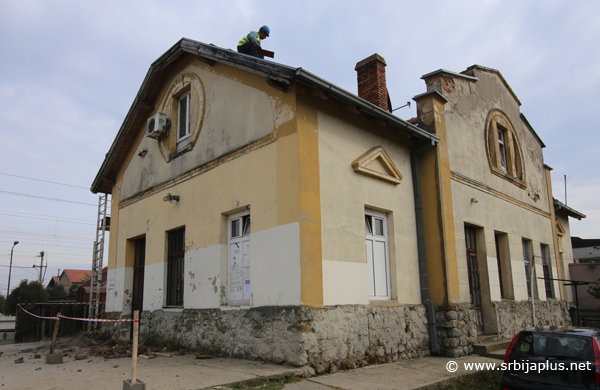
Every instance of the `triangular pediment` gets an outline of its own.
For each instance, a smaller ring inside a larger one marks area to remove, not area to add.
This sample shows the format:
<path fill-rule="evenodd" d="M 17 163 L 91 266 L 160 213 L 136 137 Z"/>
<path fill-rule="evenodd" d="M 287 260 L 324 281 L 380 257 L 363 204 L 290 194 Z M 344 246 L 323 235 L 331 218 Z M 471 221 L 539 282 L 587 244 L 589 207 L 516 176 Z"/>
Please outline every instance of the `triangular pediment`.
<path fill-rule="evenodd" d="M 398 185 L 402 179 L 402 175 L 389 156 L 381 146 L 378 146 L 371 149 L 356 159 L 352 164 L 352 166 L 355 172 L 363 175 Z"/>
<path fill-rule="evenodd" d="M 557 234 L 563 236 L 565 235 L 565 231 L 560 221 L 558 220 L 557 219 L 556 224 Z"/>

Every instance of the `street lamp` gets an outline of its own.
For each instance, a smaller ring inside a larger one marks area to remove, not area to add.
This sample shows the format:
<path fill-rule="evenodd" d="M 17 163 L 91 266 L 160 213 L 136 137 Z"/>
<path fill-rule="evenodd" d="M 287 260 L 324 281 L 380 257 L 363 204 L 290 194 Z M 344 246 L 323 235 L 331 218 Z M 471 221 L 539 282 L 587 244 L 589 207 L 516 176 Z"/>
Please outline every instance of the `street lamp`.
<path fill-rule="evenodd" d="M 8 298 L 10 291 L 10 283 L 12 267 L 13 253 L 14 247 L 20 242 L 18 241 L 14 241 L 14 243 L 11 249 L 10 264 L 9 271 L 8 286 L 6 298 L 6 303 L 5 312 L 7 316 L 8 314 Z"/>

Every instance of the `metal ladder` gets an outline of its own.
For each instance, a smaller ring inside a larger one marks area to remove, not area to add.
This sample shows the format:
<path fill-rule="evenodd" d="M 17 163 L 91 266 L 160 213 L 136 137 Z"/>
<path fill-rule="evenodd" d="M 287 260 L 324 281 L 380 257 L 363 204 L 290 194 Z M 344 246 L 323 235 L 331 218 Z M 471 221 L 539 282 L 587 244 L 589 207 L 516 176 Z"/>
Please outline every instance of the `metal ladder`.
<path fill-rule="evenodd" d="M 99 196 L 98 213 L 96 231 L 96 239 L 93 245 L 93 251 L 92 270 L 90 290 L 89 311 L 89 318 L 92 319 L 98 318 L 99 314 L 100 296 L 100 288 L 102 281 L 103 257 L 105 238 L 105 232 L 110 230 L 110 217 L 108 214 L 108 200 L 109 194 Z M 97 334 L 97 322 L 94 322 L 93 332 Z"/>

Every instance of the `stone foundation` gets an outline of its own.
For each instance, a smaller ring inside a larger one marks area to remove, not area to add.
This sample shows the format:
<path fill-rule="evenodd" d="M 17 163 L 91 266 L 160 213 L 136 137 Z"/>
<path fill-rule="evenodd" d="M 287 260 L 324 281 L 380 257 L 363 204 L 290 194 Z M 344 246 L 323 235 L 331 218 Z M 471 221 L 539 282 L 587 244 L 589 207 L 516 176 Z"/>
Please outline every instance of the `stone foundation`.
<path fill-rule="evenodd" d="M 438 307 L 436 314 L 438 340 L 441 348 L 441 354 L 446 356 L 453 357 L 465 356 L 473 352 L 472 344 L 476 341 L 477 335 L 475 317 L 475 312 L 470 304 L 463 304 L 459 305 L 453 305 L 446 308 Z"/>
<path fill-rule="evenodd" d="M 303 307 L 265 307 L 246 309 L 218 310 L 220 309 L 142 312 L 140 320 L 140 339 L 142 343 L 161 344 L 191 349 L 202 353 L 250 359 L 258 359 L 298 366 L 311 365 L 317 373 L 334 372 L 339 369 L 354 368 L 370 364 L 395 361 L 429 354 L 429 340 L 425 305 L 375 306 L 348 305 L 319 308 Z M 114 338 L 129 339 L 129 323 L 121 323 L 116 328 L 112 325 L 102 327 L 102 332 Z M 106 313 L 113 319 L 120 318 L 120 313 Z"/>
<path fill-rule="evenodd" d="M 525 328 L 534 326 L 532 304 L 530 301 L 503 301 L 501 302 L 493 302 L 497 312 L 498 322 L 498 334 L 500 338 L 506 339 L 510 339 L 521 330 Z M 550 300 L 548 301 L 535 301 L 535 326 L 546 326 L 550 325 L 563 326 L 567 326 L 571 324 L 569 312 L 569 303 L 561 301 Z"/>

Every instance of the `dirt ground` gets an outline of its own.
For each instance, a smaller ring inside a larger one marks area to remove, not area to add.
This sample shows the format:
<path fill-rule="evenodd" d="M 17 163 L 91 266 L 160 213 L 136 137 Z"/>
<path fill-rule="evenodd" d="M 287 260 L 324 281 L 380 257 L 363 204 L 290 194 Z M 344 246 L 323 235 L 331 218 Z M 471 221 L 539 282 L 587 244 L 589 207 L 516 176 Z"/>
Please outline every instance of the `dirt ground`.
<path fill-rule="evenodd" d="M 63 364 L 46 364 L 45 354 L 49 353 L 50 342 L 18 344 L 6 343 L 0 344 L 0 389 L 45 389 L 86 390 L 86 386 L 94 389 L 122 389 L 124 379 L 131 379 L 131 344 L 118 344 L 113 341 L 96 341 L 81 337 L 69 340 L 59 340 L 54 352 L 63 354 Z M 146 389 L 202 389 L 250 379 L 293 372 L 295 368 L 288 366 L 236 359 L 222 358 L 209 358 L 192 354 L 186 354 L 182 351 L 169 351 L 141 346 L 139 350 L 137 377 L 146 384 Z"/>

